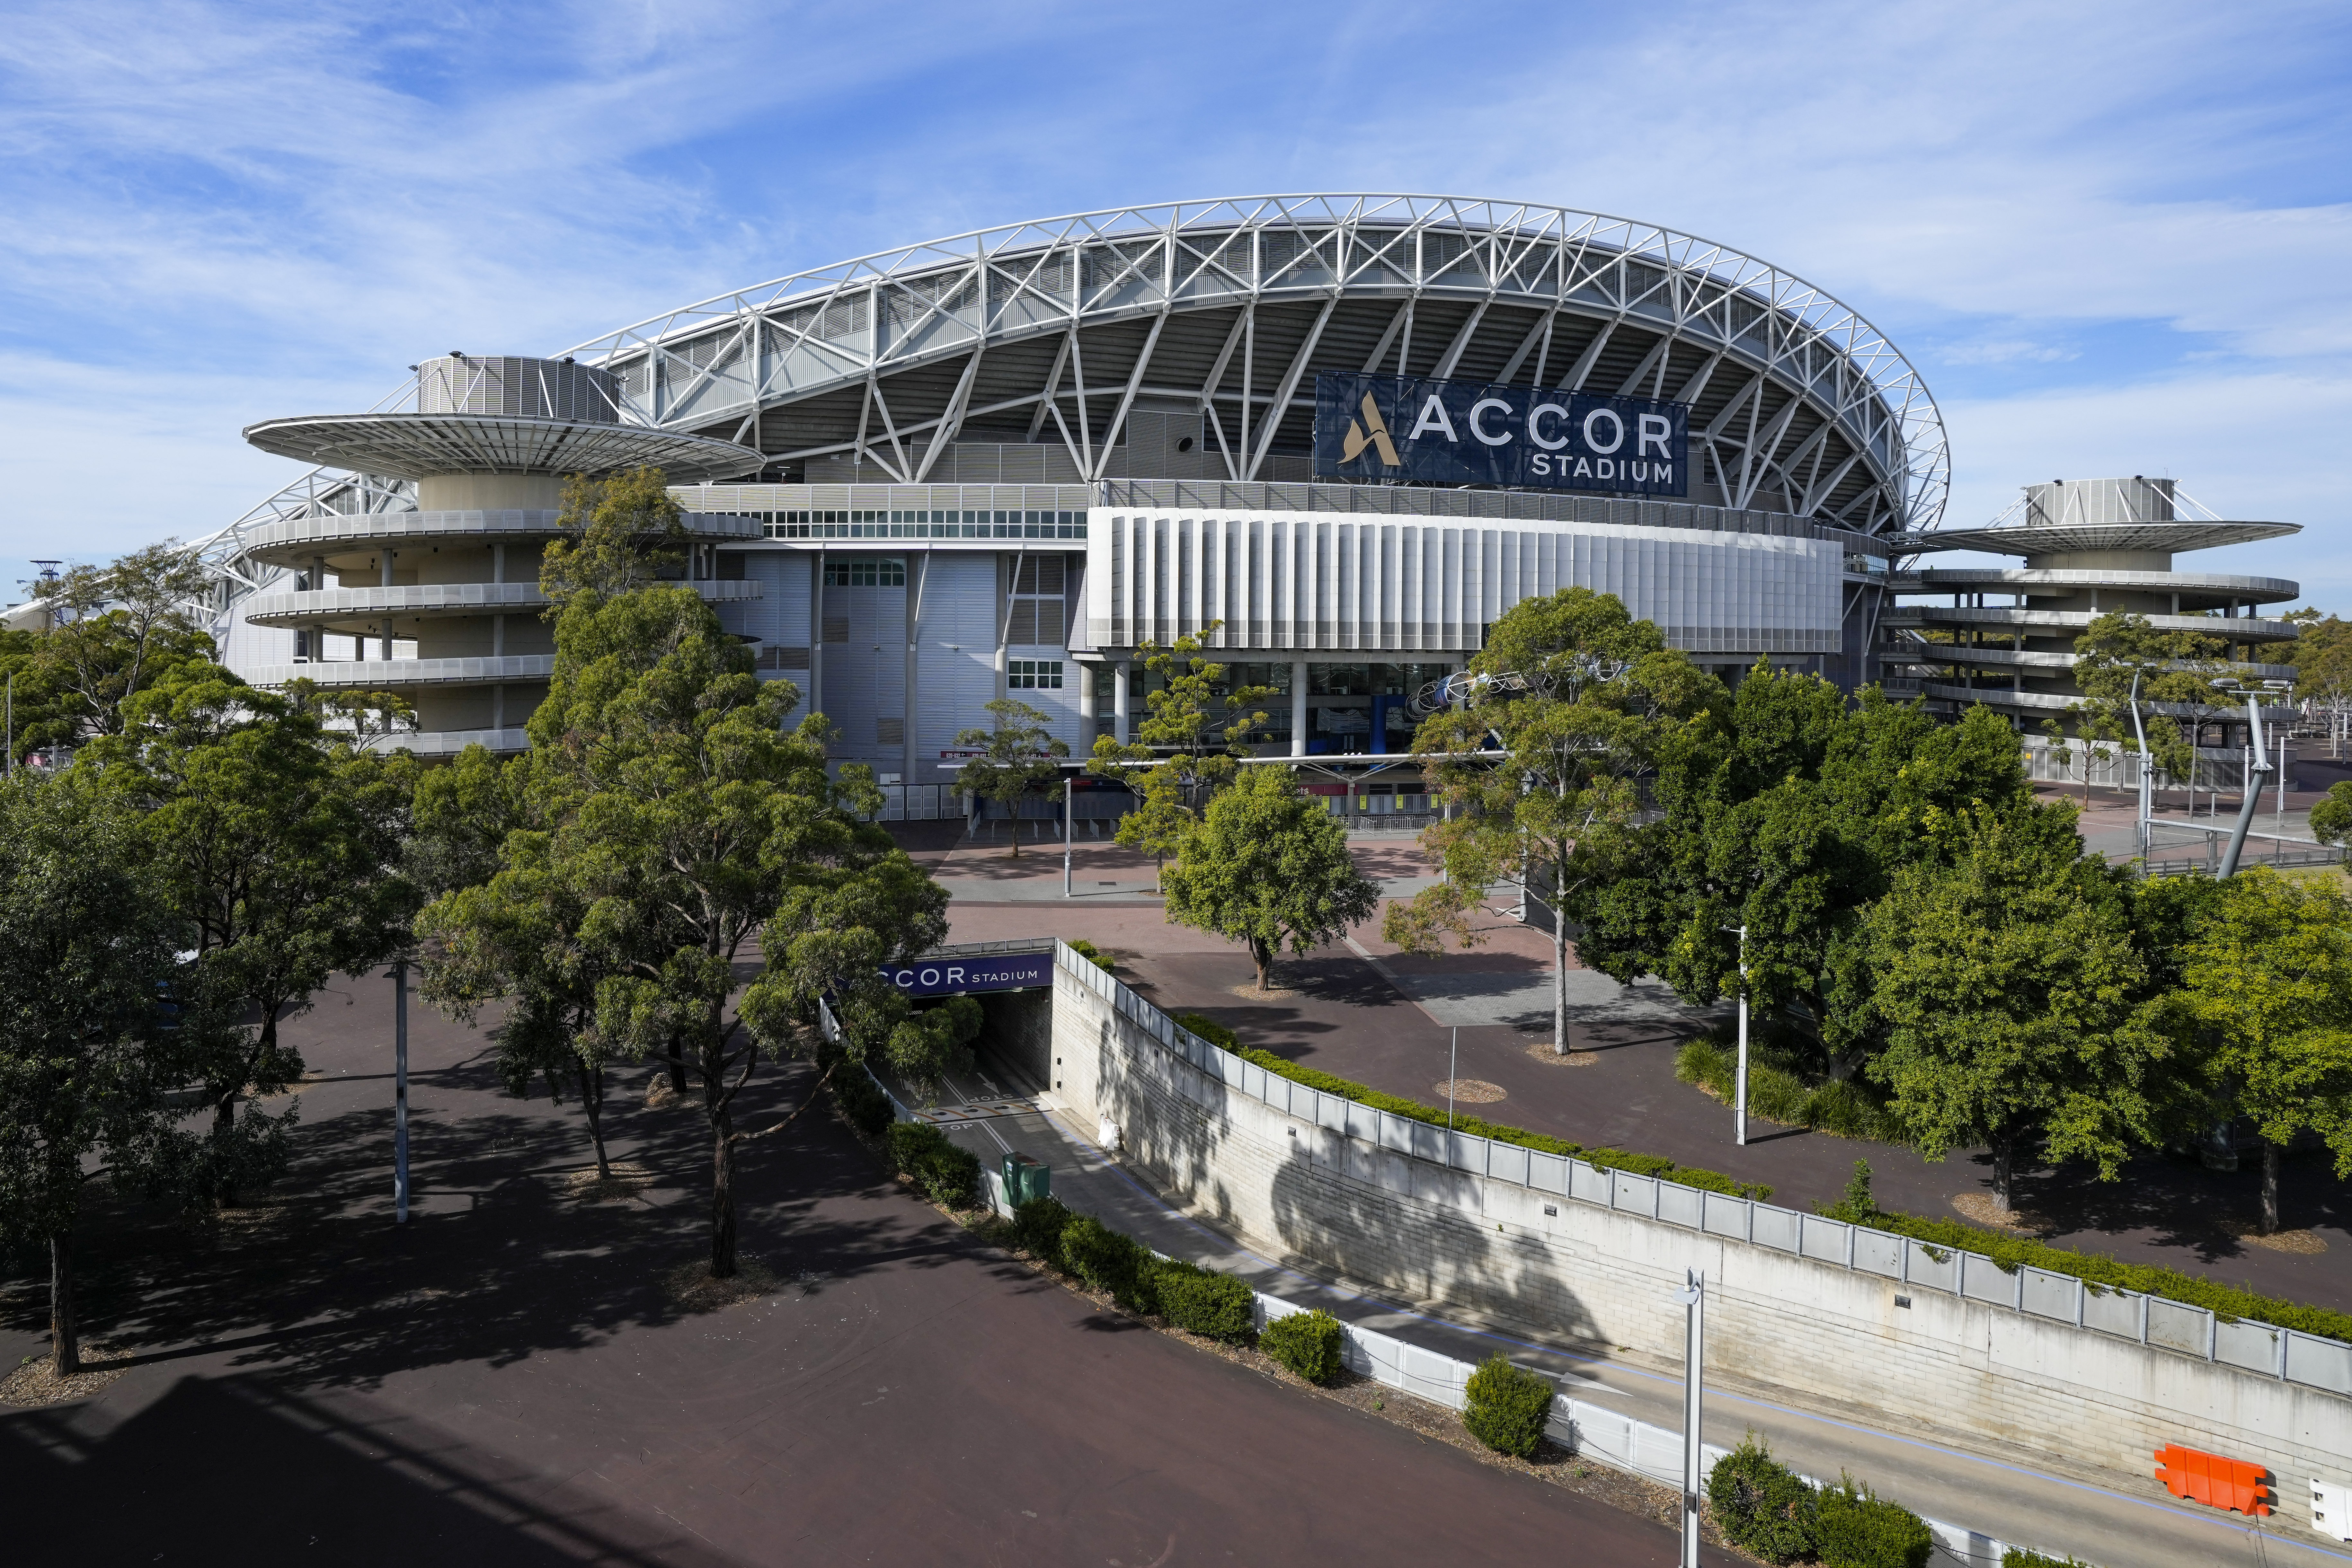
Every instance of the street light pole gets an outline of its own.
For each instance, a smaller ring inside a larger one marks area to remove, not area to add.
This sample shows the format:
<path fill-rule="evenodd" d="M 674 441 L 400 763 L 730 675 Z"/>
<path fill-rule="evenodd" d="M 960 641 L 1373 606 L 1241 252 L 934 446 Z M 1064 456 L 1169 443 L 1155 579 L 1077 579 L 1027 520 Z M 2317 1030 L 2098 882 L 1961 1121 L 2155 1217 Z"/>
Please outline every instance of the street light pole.
<path fill-rule="evenodd" d="M 1701 1432 L 1703 1352 L 1704 1276 L 1700 1270 L 1686 1270 L 1687 1287 L 1675 1294 L 1674 1300 L 1686 1308 L 1685 1406 L 1680 1568 L 1699 1568 L 1700 1526 L 1700 1495 L 1703 1485 Z"/>
<path fill-rule="evenodd" d="M 1454 1107 L 1458 1072 L 1458 1026 L 1453 1026 L 1451 1031 L 1451 1043 L 1449 1056 L 1449 1075 L 1447 1084 L 1447 1126 L 1450 1133 L 1454 1124 Z"/>
<path fill-rule="evenodd" d="M 1738 929 L 1740 988 L 1738 1021 L 1738 1053 L 1736 1075 L 1736 1144 L 1743 1148 L 1747 1144 L 1749 1012 L 1749 1001 L 1746 981 L 1745 943 L 1748 928 L 1744 923 Z"/>
<path fill-rule="evenodd" d="M 409 1180 L 406 995 L 406 958 L 395 959 L 392 969 L 395 990 L 394 1017 L 395 1075 L 394 1181 L 395 1223 L 404 1223 L 408 1216 L 410 1192 Z"/>
<path fill-rule="evenodd" d="M 1074 778 L 1066 778 L 1065 788 L 1064 835 L 1065 839 L 1064 871 L 1064 891 L 1066 898 L 1073 896 L 1073 882 Z"/>

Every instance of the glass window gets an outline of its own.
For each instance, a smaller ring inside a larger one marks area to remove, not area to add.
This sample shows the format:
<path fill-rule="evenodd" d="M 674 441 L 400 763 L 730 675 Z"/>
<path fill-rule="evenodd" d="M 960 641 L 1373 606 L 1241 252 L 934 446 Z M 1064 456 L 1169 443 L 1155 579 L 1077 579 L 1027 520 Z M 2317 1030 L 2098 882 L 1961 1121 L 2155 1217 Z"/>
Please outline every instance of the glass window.
<path fill-rule="evenodd" d="M 1012 689 L 1061 689 L 1063 685 L 1063 666 L 1061 661 L 1013 659 L 1008 662 L 1008 687 Z"/>
<path fill-rule="evenodd" d="M 824 570 L 824 585 L 828 587 L 904 587 L 906 580 L 904 558 L 852 559 L 828 559 Z"/>

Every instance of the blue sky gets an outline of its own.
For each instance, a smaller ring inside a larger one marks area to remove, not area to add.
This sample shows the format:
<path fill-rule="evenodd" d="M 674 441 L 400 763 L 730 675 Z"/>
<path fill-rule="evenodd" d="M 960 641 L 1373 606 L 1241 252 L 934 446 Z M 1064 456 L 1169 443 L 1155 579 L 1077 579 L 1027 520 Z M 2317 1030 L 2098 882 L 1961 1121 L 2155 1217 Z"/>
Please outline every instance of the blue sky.
<path fill-rule="evenodd" d="M 0 594 L 13 598 L 30 558 L 100 559 L 161 537 L 209 533 L 299 470 L 242 445 L 237 429 L 260 417 L 366 407 L 428 351 L 548 352 L 702 296 L 919 238 L 1091 207 L 1276 191 L 1408 191 L 1491 196 L 1608 211 L 1718 239 L 1803 275 L 1867 314 L 1919 366 L 1947 417 L 1956 465 L 1948 527 L 1989 519 L 2030 479 L 2166 473 L 2221 514 L 2302 522 L 2301 538 L 2228 552 L 2231 570 L 2300 578 L 2313 601 L 2352 613 L 2352 511 L 2343 482 L 2352 416 L 2352 10 L 2338 5 L 364 5 L 5 0 L 0 33 Z"/>

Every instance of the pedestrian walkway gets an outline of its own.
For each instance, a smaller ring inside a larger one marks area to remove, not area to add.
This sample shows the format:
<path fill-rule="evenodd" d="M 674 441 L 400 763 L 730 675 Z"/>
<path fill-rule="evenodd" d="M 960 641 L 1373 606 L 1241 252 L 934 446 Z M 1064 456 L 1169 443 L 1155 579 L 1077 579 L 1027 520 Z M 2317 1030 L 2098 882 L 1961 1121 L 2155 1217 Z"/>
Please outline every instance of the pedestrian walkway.
<path fill-rule="evenodd" d="M 2111 1568 L 2210 1568 L 2216 1564 L 2352 1563 L 2352 1550 L 2325 1545 L 2305 1529 L 2306 1500 L 2290 1498 L 2267 1528 L 2170 1498 L 2151 1473 L 2137 1490 L 2095 1471 L 2063 1476 L 2046 1466 L 1962 1450 L 1929 1432 L 1889 1429 L 1874 1413 L 1799 1407 L 1759 1388 L 1709 1387 L 1702 1437 L 1727 1448 L 1751 1428 L 1767 1438 L 1780 1459 L 1804 1473 L 1829 1478 L 1847 1471 L 1921 1513 L 1997 1538 Z M 1257 1289 L 1456 1359 L 1477 1361 L 1498 1351 L 1552 1376 L 1565 1393 L 1651 1424 L 1679 1429 L 1683 1384 L 1678 1368 L 1644 1364 L 1642 1359 L 1525 1325 L 1496 1323 L 1442 1303 L 1409 1301 L 1266 1251 L 1181 1211 L 1057 1110 L 1044 1110 L 954 1125 L 948 1134 L 992 1166 L 1007 1152 L 1022 1152 L 1050 1166 L 1055 1196 L 1163 1253 L 1237 1275 Z M 960 1099 L 978 1099 L 952 1080 L 948 1089 Z M 1933 1407 L 1933 1390 L 1921 1390 L 1922 1406 Z M 1661 1291 L 1660 1312 L 1677 1311 Z"/>

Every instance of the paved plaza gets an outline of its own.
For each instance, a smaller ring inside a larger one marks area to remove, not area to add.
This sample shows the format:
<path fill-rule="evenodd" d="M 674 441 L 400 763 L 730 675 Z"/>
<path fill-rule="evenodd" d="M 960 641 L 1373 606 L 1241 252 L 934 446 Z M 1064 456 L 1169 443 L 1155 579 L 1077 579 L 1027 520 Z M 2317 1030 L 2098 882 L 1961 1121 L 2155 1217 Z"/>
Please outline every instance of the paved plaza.
<path fill-rule="evenodd" d="M 683 1313 L 662 1292 L 661 1274 L 702 1255 L 709 1151 L 693 1113 L 644 1108 L 643 1070 L 623 1073 L 612 1114 L 614 1157 L 651 1177 L 629 1200 L 585 1204 L 567 1187 L 588 1156 L 578 1113 L 499 1093 L 484 1039 L 412 1004 L 416 1210 L 407 1228 L 390 1224 L 390 982 L 375 978 L 333 990 L 290 1030 L 312 1064 L 294 1176 L 216 1234 L 176 1230 L 138 1215 L 98 1210 L 85 1236 L 84 1323 L 90 1339 L 131 1354 L 131 1367 L 95 1397 L 35 1410 L 0 1406 L 0 1496 L 8 1499 L 8 1563 L 677 1565 L 985 1563 L 1160 1565 L 1202 1563 L 1422 1563 L 1455 1560 L 1469 1521 L 1486 1555 L 1538 1562 L 1574 1540 L 1581 1561 L 1630 1567 L 1674 1561 L 1667 1529 L 1493 1466 L 1113 1317 L 986 1246 L 884 1177 L 877 1160 L 823 1111 L 741 1152 L 742 1248 L 777 1277 L 771 1295 L 716 1313 Z M 4 1364 L 47 1353 L 43 1281 L 17 1274 L 0 1298 Z M 756 1080 L 739 1125 L 772 1117 L 810 1092 L 805 1068 Z"/>

